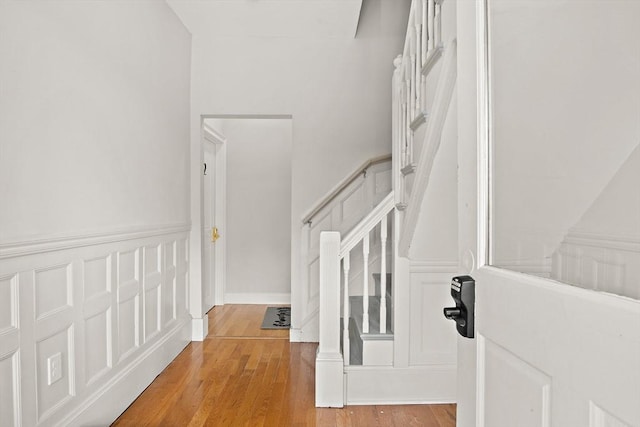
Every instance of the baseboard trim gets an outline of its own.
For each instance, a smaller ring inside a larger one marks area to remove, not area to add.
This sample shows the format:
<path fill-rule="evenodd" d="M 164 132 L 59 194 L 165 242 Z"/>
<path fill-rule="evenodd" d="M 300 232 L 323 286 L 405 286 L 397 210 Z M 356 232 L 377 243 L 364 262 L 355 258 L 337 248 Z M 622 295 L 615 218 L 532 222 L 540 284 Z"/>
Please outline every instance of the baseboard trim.
<path fill-rule="evenodd" d="M 225 306 L 227 304 L 278 304 L 291 305 L 291 293 L 226 293 L 224 297 Z"/>
<path fill-rule="evenodd" d="M 290 342 L 319 343 L 319 338 L 317 328 L 312 332 L 305 330 L 297 328 L 294 329 L 292 328 L 289 336 Z"/>
<path fill-rule="evenodd" d="M 123 413 L 126 409 L 144 390 L 177 356 L 189 343 L 190 327 L 189 319 L 184 319 L 162 338 L 148 348 L 105 384 L 90 395 L 75 409 L 55 425 L 60 427 L 65 426 L 96 425 L 109 425 Z M 107 406 L 105 402 L 111 402 Z"/>
<path fill-rule="evenodd" d="M 204 340 L 208 334 L 208 314 L 206 314 L 201 318 L 193 318 L 191 322 L 191 340 L 194 341 L 204 341 Z"/>

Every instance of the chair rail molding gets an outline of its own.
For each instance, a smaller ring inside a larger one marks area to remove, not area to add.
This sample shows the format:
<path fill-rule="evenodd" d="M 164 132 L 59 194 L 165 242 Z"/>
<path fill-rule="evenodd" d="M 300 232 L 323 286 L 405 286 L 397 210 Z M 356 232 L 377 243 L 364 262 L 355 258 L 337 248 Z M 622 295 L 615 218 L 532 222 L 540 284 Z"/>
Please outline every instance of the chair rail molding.
<path fill-rule="evenodd" d="M 150 226 L 136 226 L 99 230 L 83 233 L 64 233 L 34 238 L 4 243 L 0 243 L 0 260 L 16 257 L 56 251 L 110 243 L 114 243 L 178 233 L 188 232 L 191 228 L 190 222 Z"/>

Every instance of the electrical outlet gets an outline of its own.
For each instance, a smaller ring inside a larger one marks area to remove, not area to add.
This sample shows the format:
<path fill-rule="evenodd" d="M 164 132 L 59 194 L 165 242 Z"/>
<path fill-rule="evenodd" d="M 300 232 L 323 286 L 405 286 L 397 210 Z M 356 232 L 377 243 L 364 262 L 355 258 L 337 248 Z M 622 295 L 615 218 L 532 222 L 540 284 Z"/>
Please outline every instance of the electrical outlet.
<path fill-rule="evenodd" d="M 51 385 L 62 378 L 62 358 L 61 353 L 56 353 L 47 359 L 48 383 L 48 385 Z"/>

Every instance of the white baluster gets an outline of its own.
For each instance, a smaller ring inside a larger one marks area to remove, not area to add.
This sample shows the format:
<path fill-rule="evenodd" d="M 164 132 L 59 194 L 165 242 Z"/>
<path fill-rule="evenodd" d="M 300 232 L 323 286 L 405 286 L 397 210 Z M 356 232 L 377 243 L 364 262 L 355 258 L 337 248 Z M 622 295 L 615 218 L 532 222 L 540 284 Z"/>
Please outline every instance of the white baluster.
<path fill-rule="evenodd" d="M 442 42 L 441 25 L 441 4 L 437 3 L 439 4 L 435 4 L 434 11 L 434 46 L 440 46 Z"/>
<path fill-rule="evenodd" d="M 381 299 L 380 300 L 380 333 L 386 333 L 387 327 L 386 322 L 387 318 L 386 301 L 386 281 L 387 277 L 386 268 L 386 252 L 387 230 L 387 215 L 385 215 L 381 222 L 381 261 L 380 284 Z"/>
<path fill-rule="evenodd" d="M 368 276 L 369 242 L 369 234 L 367 233 L 363 240 L 363 263 L 364 261 L 363 270 L 363 333 L 369 333 L 369 289 Z"/>
<path fill-rule="evenodd" d="M 409 164 L 413 164 L 414 143 L 414 136 L 413 131 L 409 128 L 407 129 L 408 135 L 408 162 Z"/>
<path fill-rule="evenodd" d="M 401 167 L 406 166 L 408 160 L 407 153 L 407 149 L 406 126 L 406 114 L 407 105 L 403 101 L 401 111 L 401 122 L 400 126 L 401 136 L 400 142 L 402 151 L 402 157 L 401 159 L 402 163 Z"/>
<path fill-rule="evenodd" d="M 422 66 L 422 50 L 421 43 L 422 39 L 421 34 L 421 28 L 419 16 L 415 17 L 416 29 L 415 27 L 416 35 L 416 60 L 415 65 L 416 87 L 416 92 L 415 115 L 416 117 L 421 113 L 422 95 L 421 97 L 422 89 L 422 74 L 421 70 Z"/>
<path fill-rule="evenodd" d="M 409 135 L 411 135 L 411 120 L 409 111 L 409 107 L 411 98 L 411 89 L 409 84 L 409 80 L 407 79 L 405 87 L 405 95 L 407 102 L 405 110 L 404 121 L 404 136 L 405 140 L 404 142 L 407 148 L 407 159 L 405 165 L 409 165 Z"/>
<path fill-rule="evenodd" d="M 421 0 L 422 4 L 421 11 L 421 26 L 422 30 L 421 35 L 422 42 L 421 40 L 422 51 L 421 56 L 423 61 L 426 59 L 428 47 L 428 15 L 427 8 L 428 10 L 427 1 L 429 0 Z"/>
<path fill-rule="evenodd" d="M 410 98 L 411 94 L 410 89 L 410 83 L 409 79 L 407 79 L 405 88 L 406 92 L 406 103 L 407 103 L 405 111 L 405 121 L 404 125 L 405 133 L 405 141 L 407 153 L 407 156 L 405 165 L 410 163 L 410 138 L 411 132 L 410 125 L 411 121 L 410 114 Z"/>
<path fill-rule="evenodd" d="M 411 75 L 410 82 L 410 122 L 415 118 L 416 106 L 416 82 L 417 78 L 416 69 L 416 57 L 413 53 L 410 58 L 410 65 L 411 69 L 410 74 Z"/>
<path fill-rule="evenodd" d="M 344 308 L 343 323 L 343 349 L 344 365 L 350 365 L 350 340 L 349 333 L 350 311 L 349 288 L 350 253 L 348 251 L 343 260 L 344 284 L 344 297 L 343 304 Z"/>
<path fill-rule="evenodd" d="M 435 4 L 435 0 L 428 0 L 428 9 L 427 13 L 428 15 L 427 19 L 428 37 L 428 53 L 434 49 L 434 24 Z"/>

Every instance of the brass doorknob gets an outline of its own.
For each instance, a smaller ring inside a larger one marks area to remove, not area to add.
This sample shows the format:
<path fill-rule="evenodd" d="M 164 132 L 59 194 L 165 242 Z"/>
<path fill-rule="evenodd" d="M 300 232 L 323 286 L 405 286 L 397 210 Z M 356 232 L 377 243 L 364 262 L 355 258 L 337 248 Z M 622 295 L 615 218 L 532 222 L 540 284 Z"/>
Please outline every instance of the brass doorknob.
<path fill-rule="evenodd" d="M 214 227 L 212 228 L 211 241 L 215 243 L 220 237 L 220 235 L 217 227 Z"/>

